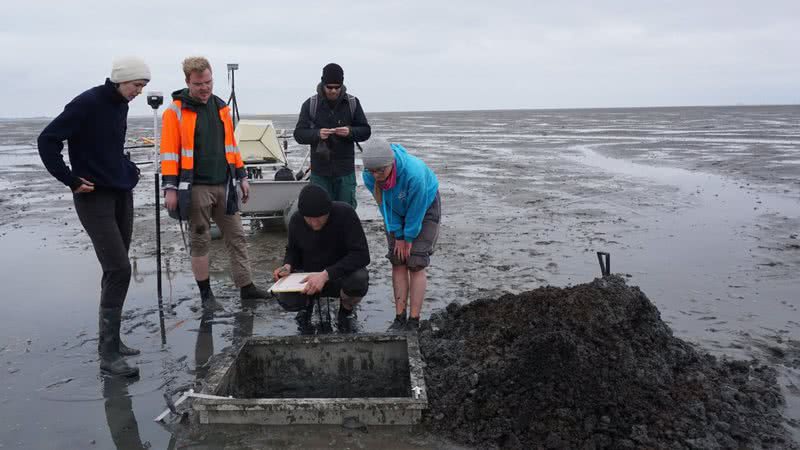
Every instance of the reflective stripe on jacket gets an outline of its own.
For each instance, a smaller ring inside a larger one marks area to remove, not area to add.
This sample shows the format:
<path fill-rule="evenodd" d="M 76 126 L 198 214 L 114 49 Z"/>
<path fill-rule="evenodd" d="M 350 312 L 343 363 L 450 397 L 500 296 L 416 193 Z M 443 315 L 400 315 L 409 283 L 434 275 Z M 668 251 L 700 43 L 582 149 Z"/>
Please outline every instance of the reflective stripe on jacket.
<path fill-rule="evenodd" d="M 162 128 L 160 152 L 161 158 L 162 184 L 164 189 L 177 189 L 179 193 L 179 202 L 180 216 L 188 217 L 188 199 L 194 175 L 194 142 L 197 113 L 192 108 L 187 106 L 180 100 L 174 100 L 162 114 Z M 235 198 L 236 193 L 234 180 L 240 180 L 247 177 L 243 161 L 234 136 L 234 131 L 230 108 L 219 97 L 213 96 L 209 101 L 215 101 L 219 106 L 219 112 L 224 128 L 225 157 L 229 167 L 229 181 L 227 188 Z M 226 207 L 226 212 L 231 215 L 239 209 L 236 201 L 229 201 Z"/>
<path fill-rule="evenodd" d="M 161 167 L 163 178 L 164 188 L 180 189 L 180 183 L 191 183 L 193 178 L 194 160 L 194 141 L 197 113 L 191 109 L 182 107 L 182 102 L 176 99 L 164 112 L 162 118 L 161 153 Z M 237 180 L 246 176 L 242 159 L 233 134 L 233 125 L 229 106 L 223 104 L 219 111 L 224 127 L 225 153 L 226 160 L 232 173 Z M 209 101 L 215 101 L 214 97 Z"/>

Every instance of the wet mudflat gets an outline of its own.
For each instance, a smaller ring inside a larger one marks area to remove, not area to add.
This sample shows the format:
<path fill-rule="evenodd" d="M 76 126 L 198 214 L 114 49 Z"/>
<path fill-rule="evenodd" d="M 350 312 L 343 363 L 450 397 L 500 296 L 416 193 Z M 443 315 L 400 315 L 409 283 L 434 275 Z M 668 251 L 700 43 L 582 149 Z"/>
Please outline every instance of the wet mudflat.
<path fill-rule="evenodd" d="M 425 314 L 449 304 L 518 293 L 546 285 L 564 286 L 588 282 L 599 273 L 594 251 L 612 253 L 612 271 L 628 275 L 627 284 L 641 287 L 677 336 L 715 355 L 758 360 L 774 369 L 785 403 L 783 424 L 797 437 L 796 419 L 800 416 L 800 371 L 797 342 L 800 337 L 800 315 L 797 311 L 800 261 L 800 107 L 754 107 L 750 108 L 674 108 L 670 109 L 377 114 L 370 116 L 375 131 L 403 143 L 432 166 L 440 178 L 444 214 L 439 249 L 432 262 Z M 378 443 L 385 448 L 428 448 L 454 445 L 422 430 L 369 430 L 369 434 L 338 428 L 293 431 L 241 429 L 181 431 L 154 424 L 151 419 L 164 409 L 163 391 L 189 385 L 202 378 L 209 356 L 247 336 L 297 334 L 292 315 L 271 302 L 242 304 L 227 275 L 221 242 L 214 242 L 213 283 L 227 310 L 208 318 L 193 310 L 199 303 L 177 224 L 163 218 L 164 295 L 176 308 L 165 316 L 163 337 L 156 305 L 152 177 L 145 167 L 136 195 L 136 225 L 131 255 L 135 268 L 123 326 L 126 342 L 144 351 L 136 360 L 143 377 L 131 384 L 105 380 L 98 376 L 96 341 L 99 265 L 72 209 L 71 195 L 42 169 L 33 145 L 44 120 L 0 121 L 0 258 L 4 313 L 0 319 L 0 442 L 7 448 L 130 448 L 148 442 L 155 448 L 198 447 L 227 441 L 232 447 L 357 446 Z M 391 288 L 382 229 L 369 194 L 360 188 L 358 196 L 373 259 L 370 292 L 359 309 L 361 331 L 383 331 L 392 317 Z M 256 281 L 263 284 L 282 257 L 285 235 L 279 231 L 253 230 L 248 241 Z M 151 119 L 131 119 L 129 133 L 149 136 Z M 274 117 L 278 128 L 294 126 L 294 117 Z M 299 145 L 290 145 L 290 157 L 297 161 L 306 155 Z"/>

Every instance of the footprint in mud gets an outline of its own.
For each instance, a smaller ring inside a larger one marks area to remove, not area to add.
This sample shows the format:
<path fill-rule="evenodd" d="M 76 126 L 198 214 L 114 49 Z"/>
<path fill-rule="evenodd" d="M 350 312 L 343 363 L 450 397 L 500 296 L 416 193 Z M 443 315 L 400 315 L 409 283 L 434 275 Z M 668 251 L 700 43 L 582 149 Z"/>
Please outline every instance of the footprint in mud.
<path fill-rule="evenodd" d="M 554 274 L 558 273 L 559 269 L 559 268 L 558 264 L 554 262 L 551 262 L 546 265 L 545 270 L 546 270 L 551 273 Z"/>
<path fill-rule="evenodd" d="M 760 263 L 756 264 L 756 266 L 775 267 L 779 266 L 783 266 L 784 264 L 783 262 L 771 261 L 770 262 L 764 263 Z"/>
<path fill-rule="evenodd" d="M 64 378 L 48 385 L 43 388 L 39 389 L 42 390 L 49 389 L 60 386 L 64 385 L 72 381 L 75 378 L 69 377 L 68 378 Z"/>

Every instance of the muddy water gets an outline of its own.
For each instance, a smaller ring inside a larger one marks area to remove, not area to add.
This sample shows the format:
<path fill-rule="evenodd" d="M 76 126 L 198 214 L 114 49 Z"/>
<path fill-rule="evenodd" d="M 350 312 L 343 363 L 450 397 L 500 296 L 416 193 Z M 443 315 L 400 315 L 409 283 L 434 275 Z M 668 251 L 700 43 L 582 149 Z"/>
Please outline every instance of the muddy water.
<path fill-rule="evenodd" d="M 433 259 L 425 314 L 448 303 L 551 285 L 580 284 L 599 274 L 595 251 L 611 252 L 612 271 L 628 275 L 630 284 L 641 286 L 679 336 L 717 354 L 758 358 L 778 368 L 787 401 L 786 418 L 800 418 L 800 357 L 797 353 L 800 325 L 798 302 L 800 258 L 800 107 L 752 107 L 613 110 L 414 113 L 371 114 L 374 131 L 403 143 L 432 166 L 440 178 L 444 216 L 438 252 Z M 107 381 L 98 376 L 95 333 L 100 272 L 92 248 L 73 211 L 70 194 L 42 169 L 33 146 L 45 120 L 0 121 L 0 265 L 4 314 L 0 319 L 0 443 L 7 448 L 133 447 L 148 442 L 154 447 L 259 443 L 265 446 L 356 446 L 387 442 L 399 448 L 425 448 L 449 445 L 419 430 L 372 431 L 366 435 L 336 428 L 293 431 L 290 438 L 264 430 L 240 429 L 200 434 L 173 433 L 151 421 L 165 407 L 161 393 L 201 379 L 209 356 L 249 335 L 297 334 L 293 316 L 269 301 L 242 305 L 231 285 L 225 257 L 216 257 L 212 268 L 215 291 L 226 303 L 226 310 L 205 321 L 196 310 L 198 300 L 177 225 L 163 218 L 164 299 L 176 307 L 164 317 L 163 333 L 156 307 L 152 175 L 146 167 L 136 194 L 136 225 L 131 255 L 136 268 L 126 307 L 125 342 L 144 350 L 136 359 L 143 377 L 131 384 Z M 392 316 L 390 279 L 381 227 L 370 197 L 362 187 L 357 194 L 373 257 L 370 292 L 358 311 L 361 331 L 383 331 Z M 281 257 L 286 235 L 279 231 L 251 230 L 249 243 L 256 281 L 263 285 Z M 151 118 L 132 119 L 128 133 L 148 136 Z M 300 146 L 290 143 L 290 157 L 296 164 L 306 155 Z M 274 116 L 278 128 L 294 126 L 294 116 Z M 215 255 L 224 255 L 219 241 L 213 242 Z M 133 155 L 138 161 L 148 158 L 144 150 Z"/>

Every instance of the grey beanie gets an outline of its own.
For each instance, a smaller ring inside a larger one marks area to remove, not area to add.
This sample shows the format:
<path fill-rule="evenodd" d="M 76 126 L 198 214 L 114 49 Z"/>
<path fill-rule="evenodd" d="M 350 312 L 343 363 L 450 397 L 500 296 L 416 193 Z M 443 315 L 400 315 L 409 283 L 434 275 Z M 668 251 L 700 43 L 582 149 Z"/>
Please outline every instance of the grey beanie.
<path fill-rule="evenodd" d="M 111 74 L 109 78 L 112 83 L 120 83 L 137 80 L 145 80 L 149 81 L 151 78 L 150 70 L 147 64 L 142 59 L 135 57 L 127 57 L 117 59 L 113 62 Z"/>
<path fill-rule="evenodd" d="M 363 145 L 364 150 L 361 156 L 365 170 L 375 169 L 387 166 L 392 164 L 394 160 L 394 154 L 390 143 L 385 139 L 373 137 Z"/>

